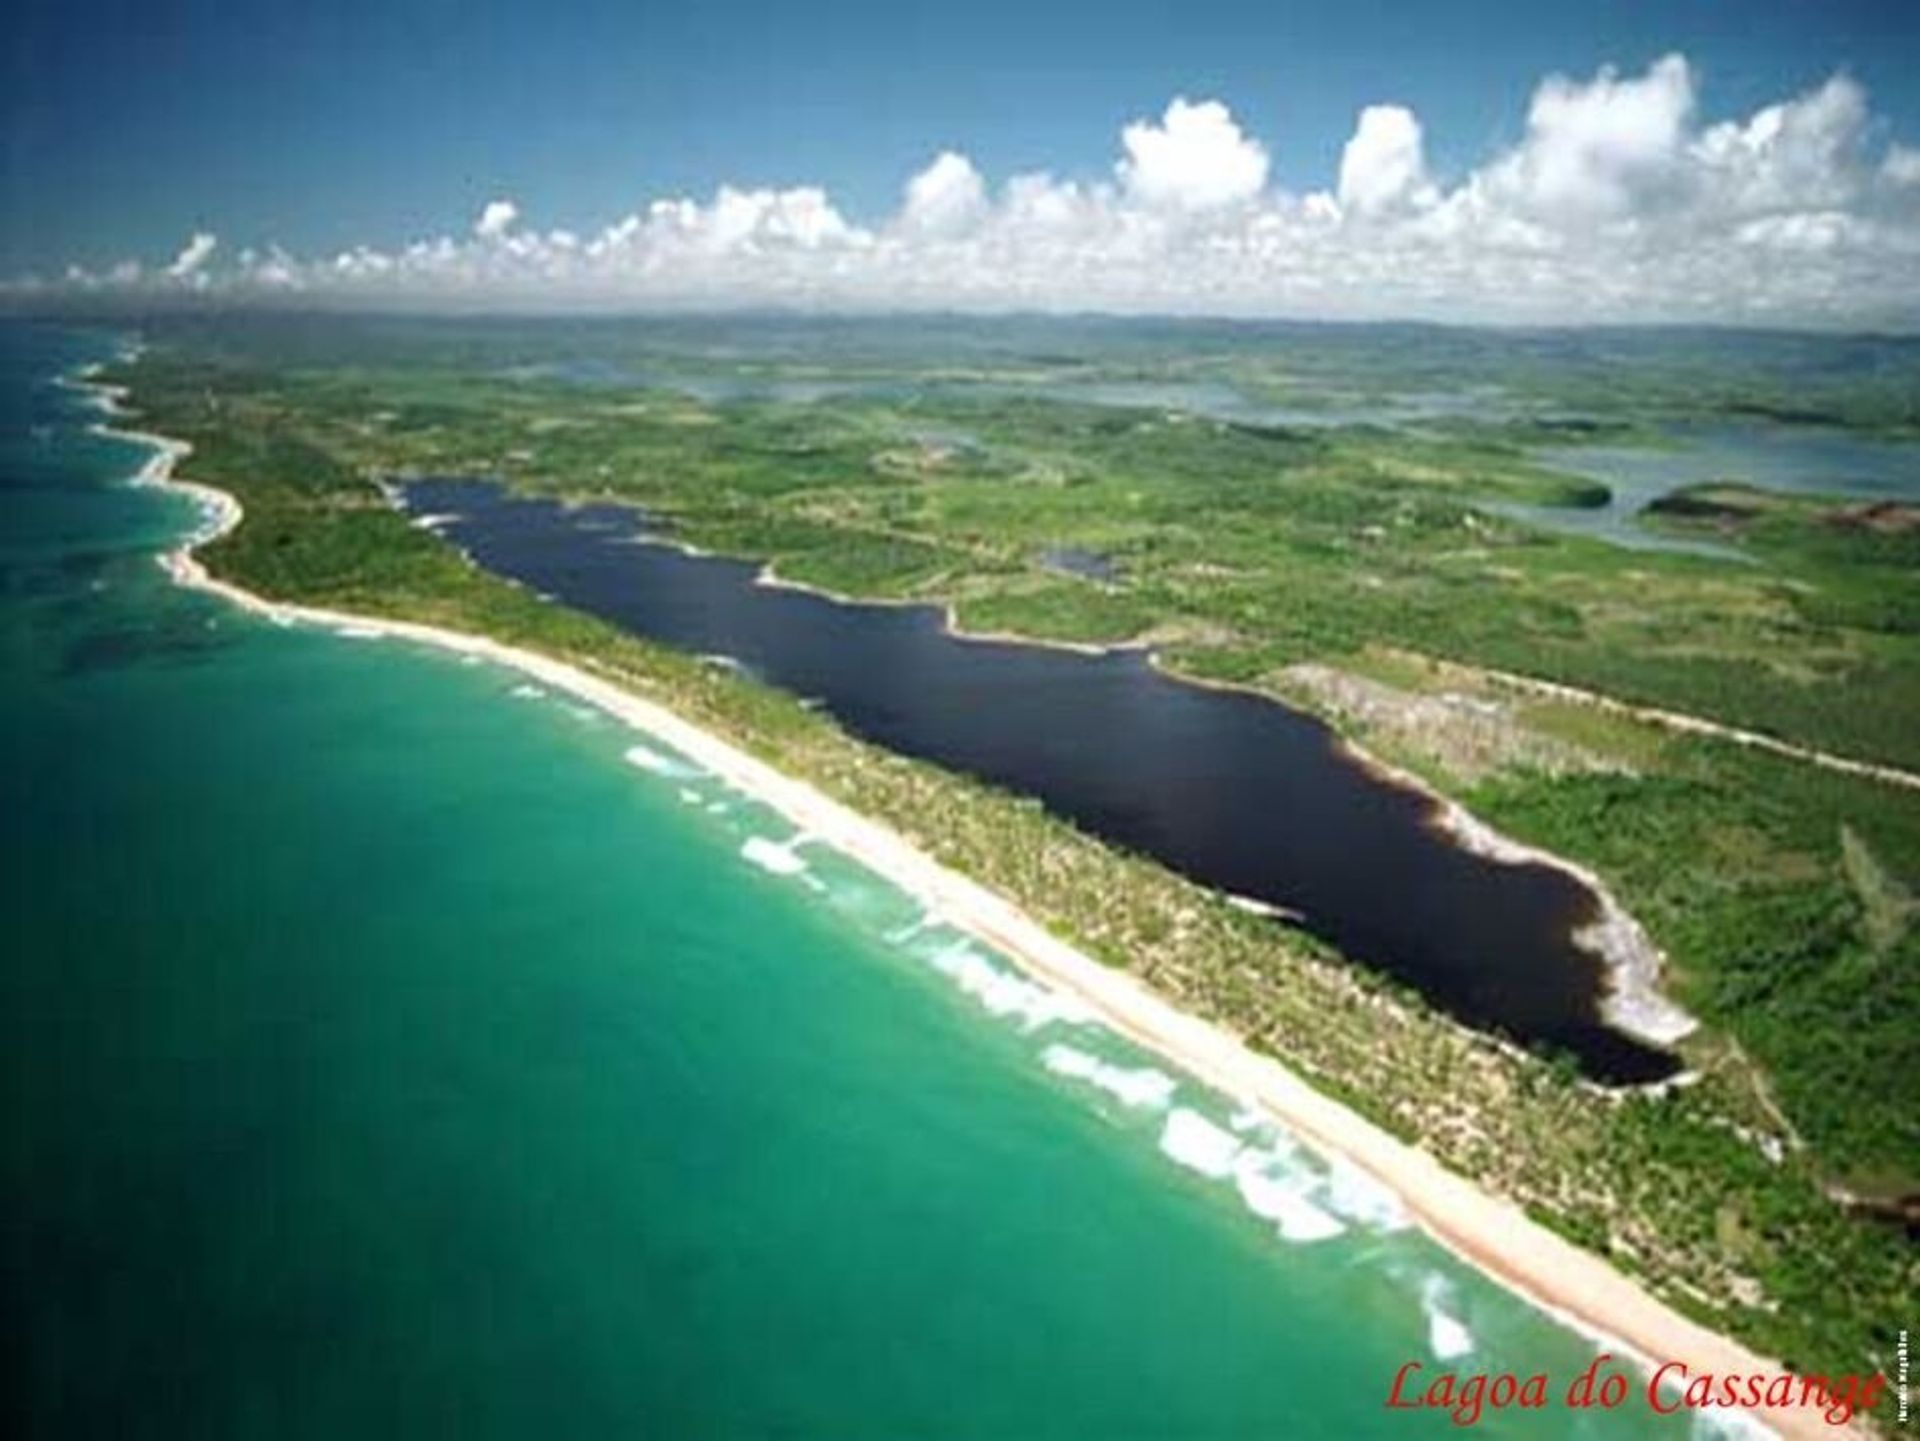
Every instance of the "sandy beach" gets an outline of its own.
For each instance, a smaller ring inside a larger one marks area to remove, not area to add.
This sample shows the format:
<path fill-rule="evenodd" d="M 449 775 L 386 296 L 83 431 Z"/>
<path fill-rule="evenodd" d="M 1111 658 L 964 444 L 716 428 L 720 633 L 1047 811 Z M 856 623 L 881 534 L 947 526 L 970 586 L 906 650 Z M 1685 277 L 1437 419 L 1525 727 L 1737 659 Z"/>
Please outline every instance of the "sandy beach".
<path fill-rule="evenodd" d="M 1206 1083 L 1255 1106 L 1319 1151 L 1355 1165 L 1393 1192 L 1424 1231 L 1491 1277 L 1648 1370 L 1660 1361 L 1682 1360 L 1692 1373 L 1776 1374 L 1783 1368 L 1686 1319 L 1590 1252 L 1582 1250 L 1315 1090 L 1283 1064 L 1250 1051 L 1236 1036 L 1179 1010 L 1131 977 L 1080 953 L 999 896 L 934 862 L 894 833 L 664 708 L 561 661 L 479 636 L 398 621 L 271 602 L 209 574 L 194 549 L 240 523 L 242 507 L 226 492 L 174 478 L 173 470 L 190 448 L 165 436 L 115 430 L 157 448 L 138 479 L 190 496 L 206 510 L 207 522 L 186 544 L 161 558 L 173 580 L 285 623 L 306 623 L 429 645 L 503 666 L 593 706 L 676 750 L 690 761 L 775 808 L 814 839 L 831 845 L 912 895 L 931 913 L 989 945 L 1038 978 L 1094 1008 L 1104 1022 Z M 1859 1426 L 1829 1426 L 1816 1408 L 1741 1413 L 1793 1439 L 1863 1435 Z M 118 397 L 106 386 L 88 385 L 119 415 Z M 1382 1401 L 1393 1378 L 1381 1376 Z"/>

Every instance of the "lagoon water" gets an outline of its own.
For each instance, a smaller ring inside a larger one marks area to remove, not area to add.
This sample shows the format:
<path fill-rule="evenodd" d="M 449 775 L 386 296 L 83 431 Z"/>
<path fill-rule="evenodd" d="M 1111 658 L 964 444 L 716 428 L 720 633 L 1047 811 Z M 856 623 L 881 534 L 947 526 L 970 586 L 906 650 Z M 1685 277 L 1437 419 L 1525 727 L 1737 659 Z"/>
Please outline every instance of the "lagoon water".
<path fill-rule="evenodd" d="M 126 486 L 141 449 L 89 433 L 90 405 L 51 377 L 112 350 L 112 337 L 16 326 L 0 333 L 0 871 L 6 1296 L 11 1434 L 58 1438 L 539 1437 L 1398 1438 L 1459 1434 L 1442 1416 L 1383 1411 L 1388 1381 L 1403 1361 L 1574 1374 L 1594 1348 L 1458 1264 L 1398 1218 L 1389 1199 L 1079 1017 L 849 863 L 792 840 L 778 819 L 609 722 L 498 671 L 409 646 L 273 625 L 168 586 L 151 556 L 195 522 L 184 500 Z M 1473 1434 L 1495 1438 L 1685 1437 L 1636 1404 L 1609 1415 L 1490 1415 Z"/>
<path fill-rule="evenodd" d="M 722 655 L 775 685 L 817 701 L 849 729 L 881 744 L 1034 798 L 1093 834 L 1155 859 L 1217 890 L 1283 908 L 1346 955 L 1392 974 L 1467 1021 L 1572 1052 L 1598 1077 L 1633 1083 L 1671 1075 L 1675 1060 L 1600 1020 L 1601 965 L 1574 937 L 1593 914 L 1594 898 L 1577 879 L 1548 865 L 1500 863 L 1469 852 L 1438 829 L 1435 803 L 1357 763 L 1322 723 L 1261 696 L 1194 685 L 1162 674 L 1138 649 L 1097 655 L 954 636 L 936 607 L 837 602 L 808 591 L 757 584 L 757 565 L 648 543 L 635 512 L 610 505 L 570 507 L 480 481 L 419 479 L 402 488 L 407 508 L 488 568 L 622 626 L 691 652 Z"/>
<path fill-rule="evenodd" d="M 1636 549 L 1675 551 L 1750 564 L 1754 557 L 1733 546 L 1663 534 L 1643 523 L 1641 514 L 1655 501 L 1689 486 L 1734 483 L 1773 491 L 1849 498 L 1858 501 L 1920 501 L 1920 446 L 1816 426 L 1724 421 L 1667 425 L 1667 447 L 1590 445 L 1561 447 L 1536 453 L 1539 464 L 1608 485 L 1610 500 L 1596 509 L 1495 503 L 1490 508 L 1543 527 Z"/>
<path fill-rule="evenodd" d="M 1670 447 L 1574 446 L 1543 453 L 1543 461 L 1577 475 L 1605 482 L 1617 492 L 1616 504 L 1636 508 L 1684 486 L 1728 482 L 1793 493 L 1848 497 L 1863 501 L 1920 501 L 1920 450 L 1910 442 L 1881 439 L 1818 426 L 1720 421 L 1666 426 Z"/>

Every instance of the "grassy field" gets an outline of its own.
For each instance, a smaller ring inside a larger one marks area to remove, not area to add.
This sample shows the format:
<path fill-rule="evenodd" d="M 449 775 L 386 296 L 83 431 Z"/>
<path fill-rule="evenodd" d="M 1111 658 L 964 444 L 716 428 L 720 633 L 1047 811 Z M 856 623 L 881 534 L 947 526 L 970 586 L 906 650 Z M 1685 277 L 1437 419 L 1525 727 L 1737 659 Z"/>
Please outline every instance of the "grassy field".
<path fill-rule="evenodd" d="M 901 363 L 812 364 L 805 394 L 718 384 L 748 365 L 718 341 L 682 363 L 710 384 L 636 385 L 539 373 L 446 333 L 391 354 L 319 333 L 281 351 L 167 336 L 127 377 L 151 423 L 196 444 L 188 473 L 240 493 L 250 518 L 208 557 L 215 569 L 270 594 L 481 629 L 615 673 L 900 829 L 1090 948 L 1242 1031 L 1376 1118 L 1644 1277 L 1677 1304 L 1799 1364 L 1849 1370 L 1882 1357 L 1920 1292 L 1914 1248 L 1895 1228 L 1846 1214 L 1828 1189 L 1891 1197 L 1920 1186 L 1920 1141 L 1909 1099 L 1920 1092 L 1920 959 L 1911 896 L 1920 879 L 1920 795 L 1506 687 L 1489 670 L 1545 676 L 1863 757 L 1920 765 L 1920 640 L 1913 627 L 1920 576 L 1913 529 L 1830 501 L 1756 502 L 1751 516 L 1681 505 L 1658 522 L 1746 548 L 1755 565 L 1628 551 L 1533 531 L 1479 509 L 1486 499 L 1591 504 L 1586 487 L 1540 466 L 1541 422 L 1290 428 L 1062 394 L 1059 361 L 1026 357 L 1030 394 L 1011 388 L 1007 358 L 970 356 L 969 382 L 882 383 Z M 411 473 L 496 475 L 523 489 L 638 503 L 699 545 L 773 560 L 783 575 L 852 594 L 951 600 L 966 626 L 1077 640 L 1153 639 L 1177 667 L 1250 682 L 1312 708 L 1517 836 L 1587 862 L 1607 880 L 1673 958 L 1677 993 L 1709 1022 L 1688 1051 L 1701 1080 L 1663 1095 L 1600 1096 L 1551 1061 L 1519 1057 L 1434 1015 L 1414 999 L 1138 859 L 1116 855 L 1030 805 L 856 743 L 792 701 L 622 635 L 484 575 L 384 506 L 372 478 Z M 1615 397 L 1595 424 L 1632 436 L 1656 407 Z M 1048 559 L 1067 547 L 1107 561 L 1110 579 L 1072 574 Z M 800 363 L 753 361 L 790 386 Z M 1120 355 L 1109 368 L 1149 371 L 1146 356 Z M 1898 429 L 1885 403 L 1862 423 Z"/>

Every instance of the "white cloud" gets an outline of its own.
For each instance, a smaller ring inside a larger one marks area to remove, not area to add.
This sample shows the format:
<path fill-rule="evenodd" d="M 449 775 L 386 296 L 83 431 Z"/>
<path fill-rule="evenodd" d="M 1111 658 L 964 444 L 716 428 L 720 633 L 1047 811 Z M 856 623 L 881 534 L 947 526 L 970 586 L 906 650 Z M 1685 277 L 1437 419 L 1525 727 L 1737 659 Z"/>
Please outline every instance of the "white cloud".
<path fill-rule="evenodd" d="M 1701 123 L 1693 68 L 1676 54 L 1632 75 L 1605 68 L 1587 79 L 1551 76 L 1535 90 L 1518 142 L 1445 184 L 1429 170 L 1420 118 L 1400 104 L 1364 107 L 1330 185 L 1302 194 L 1269 184 L 1269 153 L 1218 101 L 1175 99 L 1157 120 L 1126 125 L 1109 179 L 1025 173 L 993 186 L 963 153 L 945 150 L 907 181 L 897 212 L 869 228 L 847 219 L 820 187 L 718 188 L 709 199 L 658 197 L 594 231 L 529 228 L 512 200 L 491 201 L 468 232 L 305 259 L 268 245 L 215 265 L 215 237 L 200 233 L 163 269 L 71 274 L 60 284 L 92 292 L 286 294 L 330 304 L 628 308 L 792 304 L 832 308 L 1078 309 L 1365 318 L 1414 317 L 1470 322 L 1707 321 L 1920 327 L 1920 151 L 1886 137 L 1858 83 L 1842 75 L 1745 116 Z"/>
<path fill-rule="evenodd" d="M 1843 211 L 1822 211 L 1763 216 L 1743 223 L 1736 232 L 1736 239 L 1743 244 L 1764 247 L 1784 252 L 1827 252 L 1861 240 L 1865 233 L 1862 223 Z"/>
<path fill-rule="evenodd" d="M 1427 176 L 1421 124 L 1411 110 L 1397 105 L 1372 105 L 1361 111 L 1354 134 L 1343 149 L 1338 182 L 1338 204 L 1355 216 L 1381 216 L 1411 209 L 1424 209 L 1432 204 L 1437 195 Z"/>
<path fill-rule="evenodd" d="M 1549 223 L 1577 224 L 1624 215 L 1670 195 L 1679 178 L 1681 141 L 1695 102 L 1691 68 L 1683 57 L 1670 54 L 1654 63 L 1643 76 L 1623 79 L 1608 67 L 1587 83 L 1559 75 L 1550 76 L 1536 91 L 1529 110 L 1526 137 L 1519 148 L 1487 173 L 1486 182 L 1518 209 Z"/>
<path fill-rule="evenodd" d="M 474 224 L 474 234 L 481 239 L 494 239 L 505 236 L 520 214 L 518 206 L 510 199 L 495 199 L 485 206 Z"/>
<path fill-rule="evenodd" d="M 908 182 L 899 221 L 903 229 L 931 235 L 950 235 L 967 229 L 985 214 L 988 204 L 985 181 L 969 159 L 955 151 L 944 151 L 927 167 Z"/>
<path fill-rule="evenodd" d="M 253 284 L 266 289 L 298 290 L 305 288 L 306 276 L 301 263 L 279 246 L 273 245 L 261 253 L 251 248 L 243 249 L 237 258 L 238 271 Z"/>
<path fill-rule="evenodd" d="M 1883 162 L 1882 173 L 1885 179 L 1892 184 L 1901 187 L 1920 186 L 1920 149 L 1896 143 L 1889 146 Z"/>
<path fill-rule="evenodd" d="M 1816 205 L 1847 205 L 1867 178 L 1857 159 L 1868 118 L 1865 93 L 1858 84 L 1838 75 L 1819 88 L 1789 101 L 1765 107 L 1744 123 L 1727 122 L 1709 128 L 1690 149 L 1704 171 L 1703 181 L 1718 191 L 1711 198 L 1723 209 L 1748 214 L 1803 210 Z"/>
<path fill-rule="evenodd" d="M 716 248 L 724 252 L 790 246 L 809 251 L 854 241 L 862 235 L 839 215 L 822 188 L 814 187 L 744 191 L 723 186 L 711 207 L 703 213 L 697 206 L 686 212 Z"/>
<path fill-rule="evenodd" d="M 1159 126 L 1143 120 L 1128 124 L 1121 135 L 1126 156 L 1116 164 L 1115 172 L 1127 193 L 1147 204 L 1185 210 L 1200 210 L 1254 198 L 1265 186 L 1270 162 L 1262 144 L 1244 135 L 1224 104 L 1211 100 L 1193 103 L 1178 97 L 1169 104 Z"/>
<path fill-rule="evenodd" d="M 171 279 L 183 281 L 199 276 L 217 248 L 218 242 L 214 234 L 202 231 L 194 233 L 167 268 L 166 273 Z"/>

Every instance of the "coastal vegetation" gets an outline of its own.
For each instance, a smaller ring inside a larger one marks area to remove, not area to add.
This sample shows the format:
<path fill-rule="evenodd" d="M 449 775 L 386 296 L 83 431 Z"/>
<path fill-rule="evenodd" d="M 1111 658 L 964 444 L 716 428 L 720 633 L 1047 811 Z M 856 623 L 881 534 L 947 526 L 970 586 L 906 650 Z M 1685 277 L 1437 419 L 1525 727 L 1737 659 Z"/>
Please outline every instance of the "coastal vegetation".
<path fill-rule="evenodd" d="M 963 328 L 937 371 L 862 333 L 829 363 L 752 350 L 723 327 L 673 353 L 680 371 L 557 372 L 532 366 L 533 333 L 432 328 L 378 345 L 314 321 L 269 335 L 165 329 L 123 374 L 143 423 L 194 445 L 185 475 L 235 493 L 247 520 L 205 555 L 214 572 L 271 597 L 473 630 L 551 653 L 652 696 L 898 831 L 1088 950 L 1269 1051 L 1348 1104 L 1629 1271 L 1681 1309 L 1799 1368 L 1841 1374 L 1890 1365 L 1897 1325 L 1920 1295 L 1920 1260 L 1901 1231 L 1842 1206 L 1835 1194 L 1890 1201 L 1919 1188 L 1920 1000 L 1920 792 L 1525 689 L 1503 673 L 1548 679 L 1864 760 L 1920 768 L 1920 538 L 1907 510 L 1714 487 L 1661 507 L 1657 525 L 1736 546 L 1751 564 L 1628 550 L 1548 533 L 1488 509 L 1490 503 L 1593 505 L 1591 484 L 1547 464 L 1554 434 L 1641 436 L 1683 405 L 1662 379 L 1686 354 L 1603 383 L 1580 365 L 1551 370 L 1510 421 L 1448 415 L 1420 425 L 1287 425 L 1183 406 L 1194 385 L 1236 375 L 1240 394 L 1298 403 L 1308 360 L 1236 339 L 1224 356 L 1121 340 L 1087 356 L 1003 355 Z M 1096 842 L 1034 804 L 858 742 L 792 698 L 616 630 L 484 572 L 388 504 L 377 482 L 414 474 L 486 474 L 528 491 L 638 505 L 678 539 L 772 562 L 782 577 L 849 594 L 950 603 L 965 627 L 1077 642 L 1150 641 L 1176 670 L 1250 685 L 1305 706 L 1511 835 L 1581 862 L 1601 876 L 1668 953 L 1673 991 L 1707 1023 L 1687 1044 L 1690 1083 L 1621 1094 L 1440 1017 L 1410 993 L 1140 858 Z M 1800 388 L 1823 422 L 1898 435 L 1915 424 L 1890 361 L 1845 388 Z M 1338 380 L 1347 404 L 1439 382 L 1455 340 L 1434 352 L 1349 356 Z M 1787 406 L 1792 386 L 1733 369 L 1695 403 L 1727 413 Z M 1052 562 L 1063 550 L 1100 563 L 1068 569 Z M 1544 422 L 1578 402 L 1590 420 Z M 1093 399 L 1093 381 L 1136 389 Z"/>

